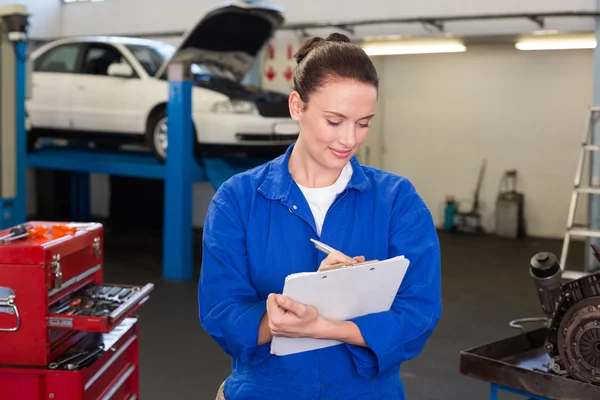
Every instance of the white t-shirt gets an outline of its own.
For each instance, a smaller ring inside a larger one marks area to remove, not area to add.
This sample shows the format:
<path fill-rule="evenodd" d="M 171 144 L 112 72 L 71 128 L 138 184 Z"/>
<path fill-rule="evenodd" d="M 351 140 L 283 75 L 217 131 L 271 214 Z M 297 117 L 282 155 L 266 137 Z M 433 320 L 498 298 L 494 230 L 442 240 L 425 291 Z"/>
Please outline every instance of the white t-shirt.
<path fill-rule="evenodd" d="M 351 163 L 349 161 L 343 169 L 335 183 L 330 186 L 319 188 L 308 188 L 298 184 L 299 187 L 303 193 L 309 205 L 315 221 L 318 234 L 320 237 L 323 224 L 327 211 L 334 201 L 337 195 L 345 189 L 352 176 L 353 171 Z"/>

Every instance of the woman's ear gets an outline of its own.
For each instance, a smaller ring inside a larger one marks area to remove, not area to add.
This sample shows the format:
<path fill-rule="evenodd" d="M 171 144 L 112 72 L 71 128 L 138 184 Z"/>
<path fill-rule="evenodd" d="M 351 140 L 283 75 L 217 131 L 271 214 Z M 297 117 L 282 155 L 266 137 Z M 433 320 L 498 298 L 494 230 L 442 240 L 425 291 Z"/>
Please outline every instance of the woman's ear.
<path fill-rule="evenodd" d="M 304 109 L 304 103 L 301 98 L 297 91 L 293 91 L 289 97 L 289 106 L 291 117 L 298 122 Z"/>

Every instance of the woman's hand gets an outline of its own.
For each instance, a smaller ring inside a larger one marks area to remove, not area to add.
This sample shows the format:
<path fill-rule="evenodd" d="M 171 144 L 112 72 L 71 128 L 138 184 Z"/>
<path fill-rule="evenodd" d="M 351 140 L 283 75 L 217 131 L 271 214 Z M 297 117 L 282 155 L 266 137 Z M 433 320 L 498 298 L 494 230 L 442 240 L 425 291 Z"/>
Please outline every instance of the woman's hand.
<path fill-rule="evenodd" d="M 351 264 L 365 261 L 365 256 L 357 256 L 352 258 L 338 251 L 333 251 L 320 263 L 319 270 L 321 271 L 336 267 L 347 264 Z"/>
<path fill-rule="evenodd" d="M 267 300 L 267 312 L 265 315 L 268 320 L 268 327 L 271 335 L 296 338 L 303 337 L 308 337 L 318 339 L 324 339 L 337 340 L 343 342 L 360 346 L 367 347 L 361 332 L 355 323 L 347 321 L 331 321 L 320 316 L 318 312 L 314 307 L 294 301 L 280 294 L 270 294 Z"/>
<path fill-rule="evenodd" d="M 318 338 L 327 321 L 320 316 L 316 308 L 294 301 L 283 295 L 279 294 L 269 294 L 267 301 L 267 311 L 269 322 L 269 328 L 273 336 L 294 337 L 292 338 L 307 337 Z"/>

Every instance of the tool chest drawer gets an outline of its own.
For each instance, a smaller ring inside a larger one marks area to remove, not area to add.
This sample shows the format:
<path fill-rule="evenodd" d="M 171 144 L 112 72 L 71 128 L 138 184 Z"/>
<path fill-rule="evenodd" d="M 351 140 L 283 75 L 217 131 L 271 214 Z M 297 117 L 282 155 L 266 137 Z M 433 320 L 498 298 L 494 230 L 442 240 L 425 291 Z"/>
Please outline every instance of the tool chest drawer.
<path fill-rule="evenodd" d="M 50 307 L 46 325 L 50 328 L 72 330 L 109 333 L 124 319 L 132 314 L 145 302 L 149 299 L 149 294 L 154 288 L 153 284 L 149 283 L 144 286 L 115 285 L 109 284 L 90 284 L 72 293 Z"/>
<path fill-rule="evenodd" d="M 0 368 L 0 399 L 5 400 L 44 400 L 48 399 L 65 400 L 130 400 L 139 399 L 138 341 L 137 318 L 127 318 L 109 334 L 87 333 L 86 337 L 63 353 L 45 368 Z"/>

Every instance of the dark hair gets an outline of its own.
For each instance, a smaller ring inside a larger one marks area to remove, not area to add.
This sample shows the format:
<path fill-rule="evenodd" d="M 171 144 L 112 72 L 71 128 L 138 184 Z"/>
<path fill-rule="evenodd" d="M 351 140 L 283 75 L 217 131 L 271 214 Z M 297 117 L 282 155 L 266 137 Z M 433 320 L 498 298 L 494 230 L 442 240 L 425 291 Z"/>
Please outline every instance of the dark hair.
<path fill-rule="evenodd" d="M 339 33 L 332 33 L 326 39 L 315 37 L 305 42 L 294 56 L 297 63 L 294 73 L 292 90 L 297 91 L 304 102 L 308 102 L 308 97 L 321 86 L 331 80 L 338 78 L 351 79 L 362 83 L 371 84 L 378 90 L 379 86 L 379 79 L 375 68 L 369 56 L 358 46 L 352 43 L 348 37 Z"/>

